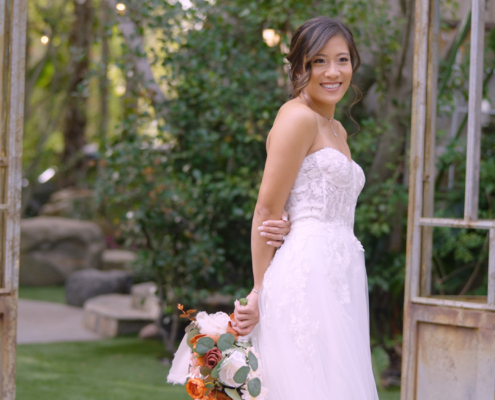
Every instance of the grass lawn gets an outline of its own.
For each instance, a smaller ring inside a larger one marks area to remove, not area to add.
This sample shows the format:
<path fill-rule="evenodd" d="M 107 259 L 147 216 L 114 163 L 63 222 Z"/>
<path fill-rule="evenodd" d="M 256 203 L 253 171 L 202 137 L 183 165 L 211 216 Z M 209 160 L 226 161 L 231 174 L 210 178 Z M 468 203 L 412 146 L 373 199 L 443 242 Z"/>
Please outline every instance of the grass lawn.
<path fill-rule="evenodd" d="M 159 363 L 158 358 L 164 355 L 163 345 L 157 341 L 141 341 L 133 336 L 99 341 L 19 345 L 17 356 L 17 400 L 171 400 L 190 400 L 183 386 L 174 386 L 166 384 L 168 369 Z M 380 393 L 380 400 L 399 400 L 399 392 Z"/>
<path fill-rule="evenodd" d="M 17 400 L 159 400 L 191 400 L 182 386 L 173 386 L 166 384 L 167 368 L 158 362 L 158 357 L 164 355 L 162 343 L 155 341 L 140 341 L 139 339 L 126 337 L 92 342 L 80 342 L 18 345 L 17 362 Z"/>
<path fill-rule="evenodd" d="M 63 286 L 54 286 L 50 287 L 19 287 L 19 298 L 24 299 L 44 301 L 66 304 L 65 297 L 65 290 Z"/>

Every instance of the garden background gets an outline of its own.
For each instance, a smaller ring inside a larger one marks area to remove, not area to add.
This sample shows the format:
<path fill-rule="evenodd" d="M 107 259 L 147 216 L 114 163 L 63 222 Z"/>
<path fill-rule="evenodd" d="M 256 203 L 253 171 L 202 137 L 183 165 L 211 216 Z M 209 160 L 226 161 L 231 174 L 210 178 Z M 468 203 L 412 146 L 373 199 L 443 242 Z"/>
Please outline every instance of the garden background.
<path fill-rule="evenodd" d="M 252 284 L 250 256 L 250 226 L 266 155 L 265 140 L 279 107 L 288 100 L 289 86 L 285 57 L 293 31 L 308 18 L 321 15 L 339 18 L 351 28 L 363 62 L 354 79 L 365 97 L 350 109 L 355 96 L 351 89 L 337 108 L 336 117 L 346 127 L 353 159 L 363 167 L 367 180 L 356 210 L 355 233 L 364 245 L 370 294 L 370 317 L 374 364 L 380 388 L 399 385 L 407 212 L 408 158 L 411 112 L 414 2 L 381 0 L 281 1 L 226 0 L 194 1 L 37 0 L 29 3 L 24 145 L 23 156 L 23 218 L 34 218 L 52 193 L 67 188 L 90 189 L 92 199 L 77 204 L 67 217 L 96 221 L 105 227 L 108 246 L 133 250 L 139 255 L 134 264 L 134 281 L 156 281 L 163 314 L 158 322 L 164 345 L 142 347 L 142 356 L 171 357 L 182 329 L 176 308 L 177 302 L 199 309 L 213 292 L 239 297 L 245 295 Z M 433 283 L 435 292 L 443 294 L 486 294 L 487 240 L 485 233 L 461 229 L 444 231 L 435 237 Z M 439 119 L 450 120 L 458 102 L 466 102 L 469 55 L 468 24 L 457 16 L 459 5 L 454 1 L 442 1 L 442 47 L 439 80 Z M 465 118 L 452 138 L 443 127 L 437 133 L 436 217 L 462 217 L 464 189 Z M 493 119 L 483 121 L 480 208 L 480 218 L 492 218 L 495 183 L 495 133 Z M 487 31 L 485 65 L 494 66 L 495 31 Z M 492 102 L 488 89 L 494 67 L 485 70 L 486 102 Z M 130 344 L 131 354 L 139 354 L 139 341 Z M 54 358 L 66 354 L 67 348 L 53 349 Z M 21 358 L 19 386 L 24 380 Z"/>

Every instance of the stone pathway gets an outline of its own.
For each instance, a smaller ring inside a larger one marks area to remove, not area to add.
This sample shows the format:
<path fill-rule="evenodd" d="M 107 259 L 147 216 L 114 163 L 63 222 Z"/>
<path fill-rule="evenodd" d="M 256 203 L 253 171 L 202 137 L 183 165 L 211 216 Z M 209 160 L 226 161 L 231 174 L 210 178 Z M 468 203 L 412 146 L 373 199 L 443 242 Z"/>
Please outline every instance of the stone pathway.
<path fill-rule="evenodd" d="M 17 339 L 17 344 L 54 342 L 69 341 L 80 341 L 97 340 L 102 338 L 101 336 L 84 328 L 82 324 L 83 320 L 83 309 L 61 304 L 23 299 L 19 299 L 18 306 L 18 316 Z"/>

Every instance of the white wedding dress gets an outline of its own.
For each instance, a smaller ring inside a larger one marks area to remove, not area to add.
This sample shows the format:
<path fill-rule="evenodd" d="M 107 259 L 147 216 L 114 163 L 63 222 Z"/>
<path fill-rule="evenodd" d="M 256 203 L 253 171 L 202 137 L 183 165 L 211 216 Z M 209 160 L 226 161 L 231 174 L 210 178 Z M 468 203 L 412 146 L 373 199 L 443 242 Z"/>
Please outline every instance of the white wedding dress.
<path fill-rule="evenodd" d="M 262 372 L 263 386 L 268 389 L 267 400 L 379 400 L 372 371 L 369 334 L 368 290 L 363 247 L 353 233 L 354 217 L 356 202 L 365 182 L 364 173 L 360 166 L 336 149 L 327 147 L 307 156 L 303 162 L 286 204 L 292 225 L 283 245 L 277 251 L 265 274 L 259 298 L 260 321 L 252 332 L 253 344 L 259 353 L 263 368 Z"/>

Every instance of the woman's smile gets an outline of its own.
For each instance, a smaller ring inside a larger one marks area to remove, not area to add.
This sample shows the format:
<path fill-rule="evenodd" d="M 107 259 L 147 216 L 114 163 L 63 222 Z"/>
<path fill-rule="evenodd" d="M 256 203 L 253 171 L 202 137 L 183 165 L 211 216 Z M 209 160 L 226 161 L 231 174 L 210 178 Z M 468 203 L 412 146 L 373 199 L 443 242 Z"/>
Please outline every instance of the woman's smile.
<path fill-rule="evenodd" d="M 335 83 L 321 83 L 320 86 L 322 86 L 326 91 L 333 92 L 338 91 L 342 84 L 342 82 L 337 82 Z"/>

